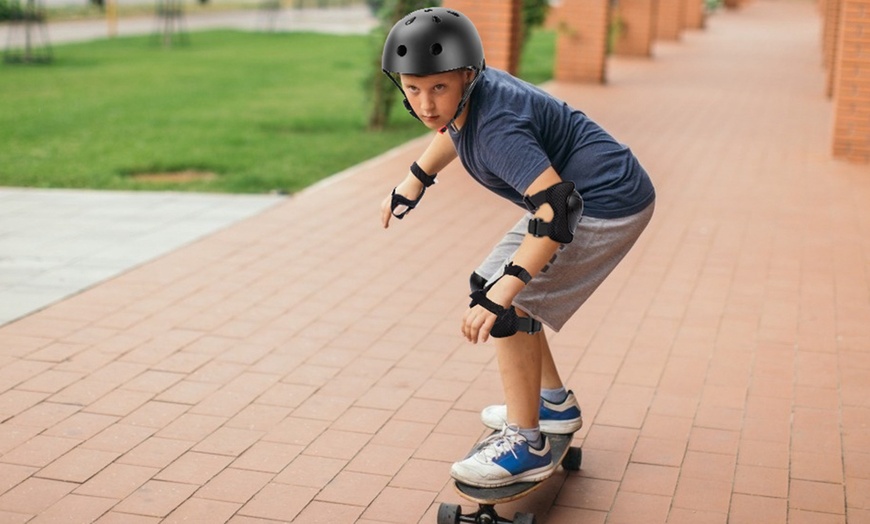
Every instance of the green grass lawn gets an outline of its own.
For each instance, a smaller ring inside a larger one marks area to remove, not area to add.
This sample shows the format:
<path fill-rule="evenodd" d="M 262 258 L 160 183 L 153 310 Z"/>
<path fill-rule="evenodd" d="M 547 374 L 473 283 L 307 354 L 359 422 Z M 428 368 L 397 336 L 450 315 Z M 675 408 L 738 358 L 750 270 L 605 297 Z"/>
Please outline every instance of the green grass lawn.
<path fill-rule="evenodd" d="M 0 185 L 14 186 L 119 189 L 167 189 L 254 193 L 274 190 L 292 192 L 424 133 L 425 129 L 398 107 L 393 114 L 393 125 L 385 132 L 366 131 L 367 97 L 363 85 L 375 43 L 367 37 L 285 33 L 251 33 L 232 31 L 192 32 L 190 45 L 164 49 L 147 38 L 125 38 L 55 47 L 55 63 L 41 66 L 0 65 Z M 552 71 L 552 37 L 544 34 L 530 42 L 524 68 L 534 82 L 546 79 L 547 60 Z M 212 179 L 175 182 L 142 181 L 133 174 L 187 171 L 215 173 Z"/>

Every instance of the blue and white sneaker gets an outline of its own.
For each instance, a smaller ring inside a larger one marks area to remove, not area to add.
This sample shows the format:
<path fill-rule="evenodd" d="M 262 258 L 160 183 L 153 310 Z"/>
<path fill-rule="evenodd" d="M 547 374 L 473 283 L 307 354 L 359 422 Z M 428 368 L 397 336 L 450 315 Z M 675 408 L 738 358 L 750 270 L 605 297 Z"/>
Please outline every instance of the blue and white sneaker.
<path fill-rule="evenodd" d="M 550 403 L 541 397 L 539 417 L 541 431 L 545 433 L 558 434 L 571 434 L 579 430 L 583 424 L 581 410 L 572 391 L 568 391 L 567 399 L 559 404 Z M 507 421 L 507 405 L 494 405 L 482 409 L 481 418 L 484 425 L 493 429 L 500 429 Z"/>
<path fill-rule="evenodd" d="M 470 456 L 461 461 L 454 463 L 451 469 L 451 476 L 460 482 L 479 487 L 498 487 L 516 483 L 541 481 L 549 477 L 556 468 L 552 463 L 552 455 L 549 442 L 545 435 L 541 435 L 544 444 L 541 450 L 534 449 L 519 432 L 517 427 L 504 425 L 502 431 L 489 437 L 477 445 Z"/>

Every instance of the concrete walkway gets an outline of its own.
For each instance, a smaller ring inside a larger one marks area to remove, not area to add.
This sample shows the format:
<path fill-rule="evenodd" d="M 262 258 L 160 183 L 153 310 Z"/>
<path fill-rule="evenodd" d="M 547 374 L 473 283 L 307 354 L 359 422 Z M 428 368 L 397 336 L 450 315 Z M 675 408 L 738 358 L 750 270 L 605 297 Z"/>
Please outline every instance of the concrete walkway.
<path fill-rule="evenodd" d="M 378 225 L 378 204 L 426 145 L 419 140 L 239 223 L 0 329 L 0 522 L 166 522 L 433 523 L 441 501 L 462 502 L 448 481 L 448 466 L 484 434 L 476 412 L 502 397 L 492 348 L 469 346 L 457 335 L 469 273 L 518 213 L 476 186 L 456 165 L 442 174 L 441 182 L 409 218 L 384 232 Z M 580 473 L 558 473 L 534 494 L 504 509 L 534 512 L 546 523 L 870 523 L 870 205 L 868 167 L 835 162 L 830 155 L 831 103 L 825 98 L 815 3 L 801 0 L 758 0 L 740 11 L 716 14 L 705 32 L 691 33 L 678 43 L 657 45 L 655 60 L 611 60 L 609 86 L 550 85 L 551 91 L 583 110 L 632 147 L 657 182 L 658 213 L 634 251 L 566 328 L 551 339 L 560 367 L 584 408 L 585 427 L 574 438 L 585 450 Z"/>
<path fill-rule="evenodd" d="M 141 264 L 157 258 L 242 219 L 249 217 L 284 199 L 280 197 L 103 191 L 47 190 L 0 188 L 0 325 L 24 316 Z"/>
<path fill-rule="evenodd" d="M 305 8 L 285 8 L 276 13 L 272 11 L 252 10 L 213 11 L 188 14 L 183 18 L 183 27 L 189 31 L 229 28 L 243 30 L 305 31 L 338 34 L 366 34 L 378 23 L 365 5 L 327 9 Z M 79 42 L 107 38 L 110 32 L 106 20 L 93 19 L 89 20 L 52 22 L 47 25 L 48 39 L 52 44 Z M 134 36 L 154 34 L 161 28 L 155 16 L 121 17 L 117 23 L 117 36 Z M 7 24 L 0 24 L 0 44 L 5 47 L 11 43 L 14 47 L 24 47 L 24 32 Z M 42 35 L 37 35 L 36 43 L 41 43 Z"/>

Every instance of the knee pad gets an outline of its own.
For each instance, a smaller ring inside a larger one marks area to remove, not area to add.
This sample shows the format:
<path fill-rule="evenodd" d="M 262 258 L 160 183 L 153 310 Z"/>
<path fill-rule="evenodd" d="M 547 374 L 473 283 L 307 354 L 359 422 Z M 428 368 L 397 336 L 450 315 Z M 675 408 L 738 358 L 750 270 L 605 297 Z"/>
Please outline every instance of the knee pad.
<path fill-rule="evenodd" d="M 576 191 L 574 183 L 569 181 L 563 181 L 534 195 L 524 197 L 524 201 L 527 207 L 531 212 L 535 212 L 545 203 L 550 205 L 554 214 L 552 222 L 545 222 L 538 218 L 530 219 L 528 232 L 536 237 L 548 236 L 554 241 L 564 244 L 570 243 L 573 239 L 573 233 L 582 216 L 583 202 L 581 195 Z"/>
<path fill-rule="evenodd" d="M 482 276 L 475 272 L 473 272 L 470 277 L 470 286 L 471 292 L 479 291 L 483 290 L 486 284 L 486 279 Z"/>
<path fill-rule="evenodd" d="M 486 279 L 473 271 L 470 282 L 472 292 L 470 296 L 472 300 L 469 307 L 480 305 L 496 316 L 496 321 L 489 334 L 494 338 L 502 338 L 511 336 L 519 332 L 534 334 L 542 329 L 542 323 L 530 317 L 520 317 L 517 313 L 515 307 L 511 306 L 506 308 L 490 300 L 486 295 L 491 286 L 486 286 Z M 505 273 L 501 276 L 511 275 L 521 279 L 526 285 L 531 279 L 529 273 L 521 267 L 515 265 L 511 262 L 505 268 Z"/>

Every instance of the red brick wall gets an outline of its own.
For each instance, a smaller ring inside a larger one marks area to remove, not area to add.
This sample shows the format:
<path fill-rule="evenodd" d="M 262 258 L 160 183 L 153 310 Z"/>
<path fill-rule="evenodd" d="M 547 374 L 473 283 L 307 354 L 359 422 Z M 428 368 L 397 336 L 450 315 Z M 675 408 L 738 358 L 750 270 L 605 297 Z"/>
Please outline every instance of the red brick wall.
<path fill-rule="evenodd" d="M 870 163 L 870 0 L 842 0 L 838 44 L 836 59 L 836 74 L 834 88 L 834 137 L 833 144 L 834 156 L 861 163 Z"/>
<path fill-rule="evenodd" d="M 554 76 L 556 80 L 570 82 L 591 82 L 604 83 L 606 74 L 607 35 L 610 16 L 610 0 L 563 0 L 555 14 L 558 33 Z"/>
<path fill-rule="evenodd" d="M 651 56 L 656 20 L 656 7 L 659 0 L 619 0 L 615 13 L 620 27 L 620 31 L 613 50 L 615 55 L 636 56 Z"/>
<path fill-rule="evenodd" d="M 656 38 L 662 40 L 678 40 L 683 29 L 686 5 L 686 0 L 658 0 Z"/>
<path fill-rule="evenodd" d="M 521 0 L 444 0 L 443 7 L 457 10 L 470 18 L 480 34 L 483 42 L 487 65 L 513 73 L 517 72 L 519 57 L 519 38 L 521 23 Z"/>

